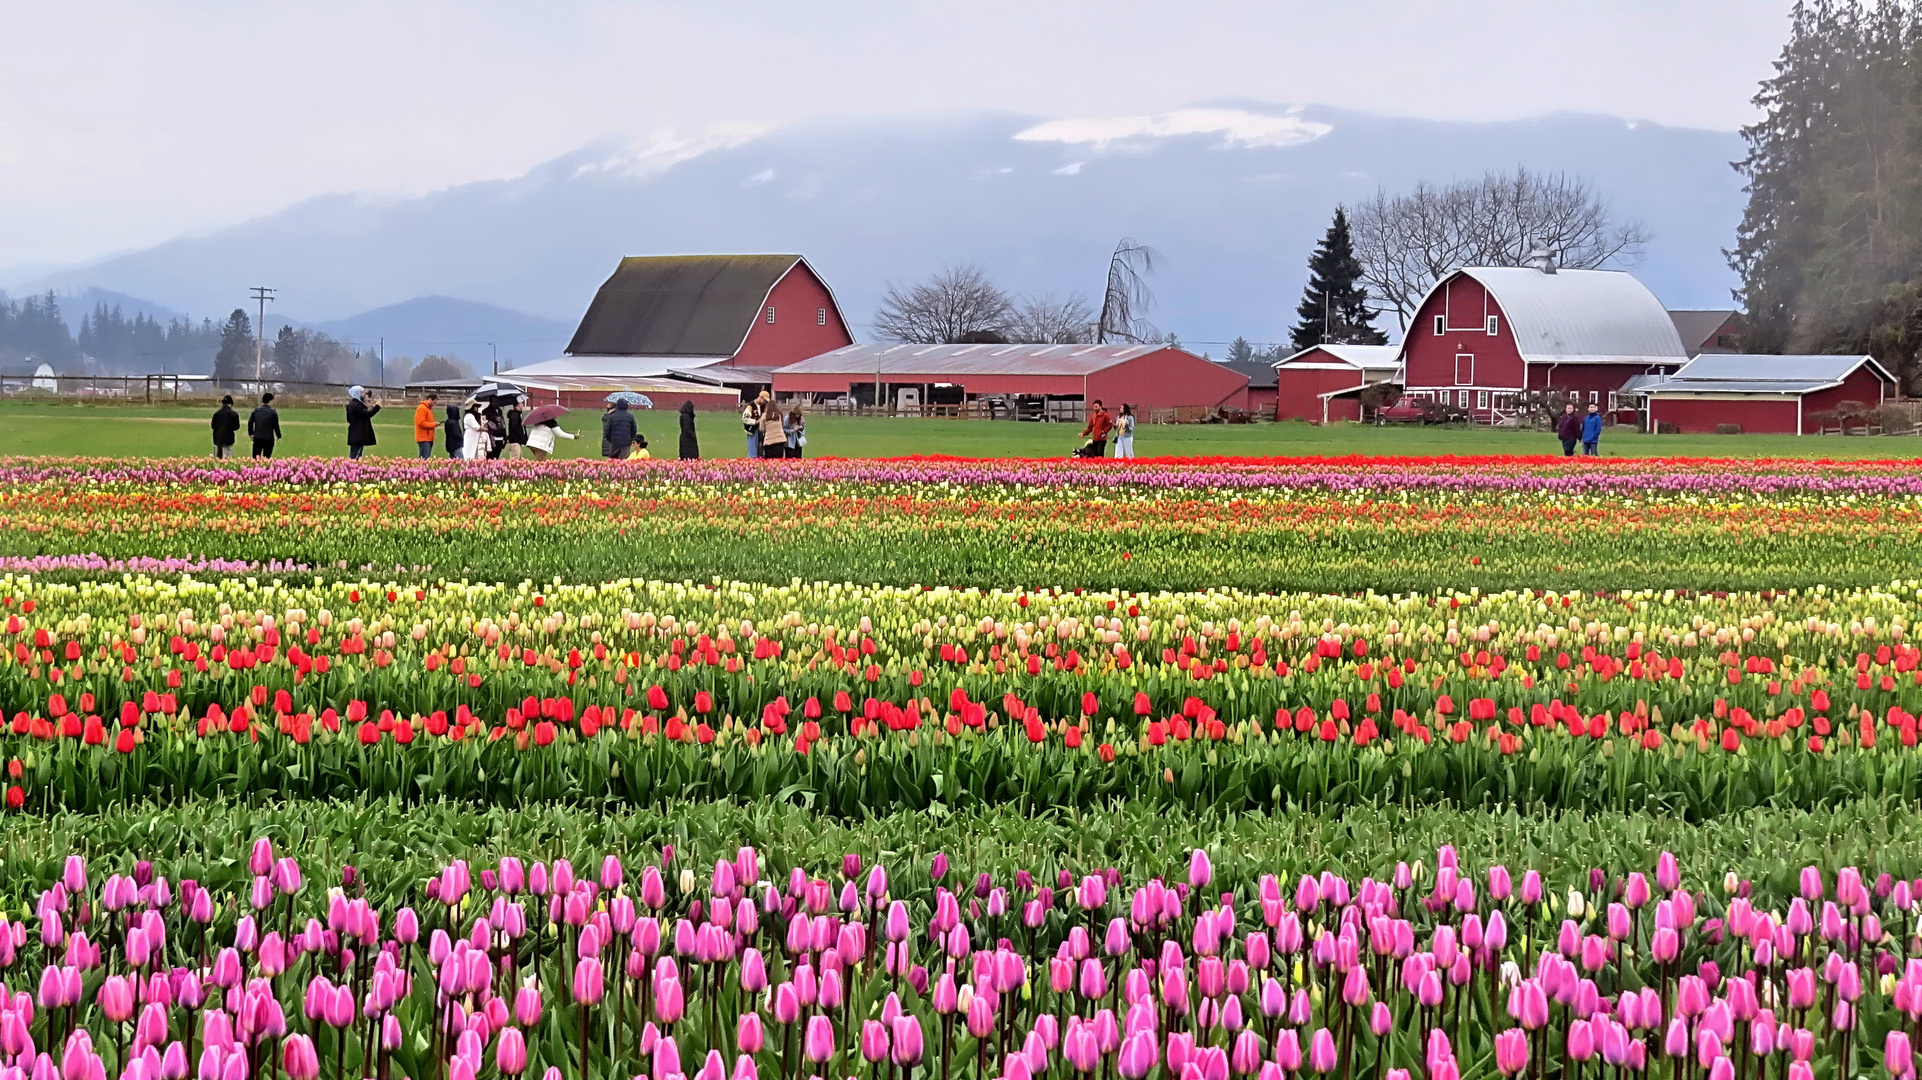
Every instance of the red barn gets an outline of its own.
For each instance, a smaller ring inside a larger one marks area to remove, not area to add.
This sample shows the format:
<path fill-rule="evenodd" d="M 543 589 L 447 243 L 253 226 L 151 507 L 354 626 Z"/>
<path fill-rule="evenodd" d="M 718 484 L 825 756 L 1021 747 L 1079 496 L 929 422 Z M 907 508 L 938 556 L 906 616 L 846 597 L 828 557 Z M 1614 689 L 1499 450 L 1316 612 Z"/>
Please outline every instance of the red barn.
<path fill-rule="evenodd" d="M 852 337 L 829 287 L 800 255 L 663 255 L 625 258 L 596 293 L 563 357 L 499 373 L 499 379 L 537 391 L 550 391 L 569 404 L 587 405 L 613 391 L 629 389 L 652 395 L 681 382 L 700 392 L 688 395 L 701 408 L 732 408 L 741 391 L 771 388 L 773 370 L 852 343 Z M 681 399 L 666 391 L 675 407 Z"/>
<path fill-rule="evenodd" d="M 1078 417 L 1086 402 L 1099 399 L 1112 408 L 1127 403 L 1140 410 L 1188 407 L 1248 408 L 1247 377 L 1177 347 L 1162 345 L 874 344 L 853 345 L 774 370 L 776 396 L 815 399 L 845 398 L 866 403 L 874 401 L 878 382 L 882 400 L 895 407 L 955 404 L 986 400 L 1020 417 Z"/>
<path fill-rule="evenodd" d="M 1713 433 L 1722 425 L 1736 425 L 1742 432 L 1797 434 L 1820 430 L 1820 414 L 1833 414 L 1841 403 L 1848 402 L 1874 409 L 1895 392 L 1896 380 L 1879 362 L 1867 355 L 1769 355 L 1704 353 L 1667 379 L 1646 387 L 1652 425 L 1672 425 L 1683 433 Z"/>
<path fill-rule="evenodd" d="M 1320 344 L 1300 351 L 1273 364 L 1277 382 L 1276 420 L 1299 419 L 1320 423 L 1361 420 L 1361 405 L 1356 392 L 1367 385 L 1391 379 L 1398 367 L 1399 347 L 1390 345 Z"/>
<path fill-rule="evenodd" d="M 1687 354 L 1668 312 L 1646 287 L 1630 275 L 1618 271 L 1558 270 L 1546 260 L 1536 267 L 1468 267 L 1444 277 L 1424 298 L 1401 346 L 1403 386 L 1412 399 L 1444 402 L 1467 411 L 1480 422 L 1500 422 L 1527 392 L 1558 392 L 1609 408 L 1609 396 L 1634 374 L 1667 374 L 1687 362 Z"/>

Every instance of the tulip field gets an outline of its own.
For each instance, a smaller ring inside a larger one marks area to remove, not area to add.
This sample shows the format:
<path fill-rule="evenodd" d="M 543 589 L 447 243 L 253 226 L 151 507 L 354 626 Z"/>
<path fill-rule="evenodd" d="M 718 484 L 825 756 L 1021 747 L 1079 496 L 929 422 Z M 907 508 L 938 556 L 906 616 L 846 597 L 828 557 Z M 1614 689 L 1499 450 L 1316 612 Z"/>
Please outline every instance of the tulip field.
<path fill-rule="evenodd" d="M 0 1080 L 515 1080 L 1363 1080 L 1909 1078 L 1922 1025 L 1922 725 L 1922 470 L 1907 462 L 1352 458 L 1147 461 L 445 462 L 284 460 L 260 465 L 9 458 L 0 473 Z"/>

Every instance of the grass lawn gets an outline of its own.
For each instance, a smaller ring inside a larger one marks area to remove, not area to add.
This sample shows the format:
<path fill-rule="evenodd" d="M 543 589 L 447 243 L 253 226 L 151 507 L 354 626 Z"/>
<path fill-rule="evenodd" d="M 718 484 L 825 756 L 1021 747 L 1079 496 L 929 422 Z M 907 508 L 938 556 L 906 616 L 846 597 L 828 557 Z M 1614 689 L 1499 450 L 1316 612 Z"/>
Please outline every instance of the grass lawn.
<path fill-rule="evenodd" d="M 1139 455 L 1349 455 L 1539 454 L 1559 452 L 1559 443 L 1548 434 L 1480 429 L 1338 426 L 1290 424 L 1141 426 L 1135 443 Z M 12 402 L 0 404 L 0 455 L 109 456 L 207 456 L 211 451 L 207 407 Z M 1072 425 L 977 421 L 820 417 L 809 422 L 809 455 L 855 457 L 937 454 L 983 457 L 1064 457 L 1079 441 Z M 1868 437 L 1751 435 L 1653 436 L 1610 432 L 1600 441 L 1604 456 L 1710 456 L 1714 457 L 1897 458 L 1922 457 L 1922 441 L 1899 437 Z M 279 455 L 346 455 L 343 408 L 291 407 L 281 410 L 284 435 Z M 698 421 L 704 457 L 740 457 L 745 453 L 744 434 L 730 414 L 706 413 Z M 414 456 L 410 404 L 386 407 L 376 419 L 378 456 Z M 639 410 L 639 426 L 657 456 L 674 457 L 678 440 L 678 416 L 670 410 Z M 598 413 L 582 411 L 563 419 L 561 426 L 582 436 L 559 444 L 559 457 L 590 456 L 599 453 Z M 244 457 L 248 445 L 243 431 L 238 449 Z"/>

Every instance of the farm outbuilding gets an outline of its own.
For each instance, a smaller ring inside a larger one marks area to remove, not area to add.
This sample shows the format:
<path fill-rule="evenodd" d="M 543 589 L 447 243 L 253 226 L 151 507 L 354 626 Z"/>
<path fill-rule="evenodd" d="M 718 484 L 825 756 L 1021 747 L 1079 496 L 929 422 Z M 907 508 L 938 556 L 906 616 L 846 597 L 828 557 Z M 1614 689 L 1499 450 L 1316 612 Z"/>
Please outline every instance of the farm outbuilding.
<path fill-rule="evenodd" d="M 1824 417 L 1832 417 L 1845 402 L 1867 409 L 1876 408 L 1895 392 L 1896 382 L 1892 374 L 1870 355 L 1769 355 L 1704 353 L 1668 378 L 1646 387 L 1650 423 L 1657 430 L 1668 424 L 1683 433 L 1714 433 L 1723 425 L 1734 425 L 1746 433 L 1802 434 L 1819 431 Z"/>
<path fill-rule="evenodd" d="M 1066 418 L 1079 416 L 1085 403 L 1099 398 L 1112 409 L 1126 402 L 1141 412 L 1152 409 L 1248 408 L 1248 378 L 1221 365 L 1170 345 L 872 344 L 852 345 L 774 371 L 776 396 L 817 400 L 849 399 L 866 405 L 879 398 L 891 408 L 984 404 L 988 413 L 1029 418 Z"/>
<path fill-rule="evenodd" d="M 733 409 L 744 390 L 771 386 L 766 372 L 852 343 L 852 337 L 830 289 L 802 256 L 785 254 L 626 257 L 599 289 L 562 357 L 500 372 L 497 379 L 528 388 L 540 401 L 550 394 L 567 404 L 583 406 L 618 389 L 665 397 L 661 407 L 676 407 L 684 399 L 703 409 Z"/>
<path fill-rule="evenodd" d="M 1390 380 L 1397 370 L 1400 348 L 1390 345 L 1356 345 L 1331 343 L 1311 346 L 1272 364 L 1277 384 L 1276 420 L 1298 419 L 1319 423 L 1361 420 L 1360 390 L 1368 385 Z"/>
<path fill-rule="evenodd" d="M 1669 313 L 1645 286 L 1626 272 L 1590 270 L 1559 270 L 1545 257 L 1530 267 L 1468 267 L 1443 277 L 1421 302 L 1401 348 L 1402 384 L 1409 398 L 1451 404 L 1483 422 L 1502 422 L 1531 394 L 1556 393 L 1612 409 L 1611 396 L 1634 375 L 1671 373 L 1690 359 Z"/>
<path fill-rule="evenodd" d="M 1277 379 L 1273 364 L 1265 359 L 1251 357 L 1245 360 L 1226 359 L 1218 362 L 1222 367 L 1248 378 L 1248 409 L 1259 416 L 1271 419 L 1275 417 L 1277 406 Z"/>

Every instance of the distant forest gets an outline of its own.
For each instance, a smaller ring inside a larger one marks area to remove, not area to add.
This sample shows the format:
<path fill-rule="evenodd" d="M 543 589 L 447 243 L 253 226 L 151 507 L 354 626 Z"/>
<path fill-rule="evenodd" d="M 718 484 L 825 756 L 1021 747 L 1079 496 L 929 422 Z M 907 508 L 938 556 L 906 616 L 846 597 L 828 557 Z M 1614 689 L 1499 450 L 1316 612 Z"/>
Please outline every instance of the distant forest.
<path fill-rule="evenodd" d="M 71 328 L 55 294 L 15 300 L 0 299 L 0 365 L 12 368 L 49 364 L 60 374 L 115 374 L 190 373 L 211 371 L 222 328 L 208 319 L 199 323 L 177 318 L 164 323 L 142 312 L 128 318 L 118 305 L 99 304 L 81 316 L 77 332 Z"/>
<path fill-rule="evenodd" d="M 1753 352 L 1871 353 L 1897 371 L 1907 392 L 1922 391 L 1922 142 L 1922 15 L 1913 4 L 1881 0 L 1805 0 L 1794 8 L 1790 39 L 1755 100 L 1765 117 L 1742 132 L 1750 151 L 1737 167 L 1748 180 L 1749 203 L 1729 260 L 1743 281 L 1737 292 L 1751 322 L 1745 346 Z"/>

